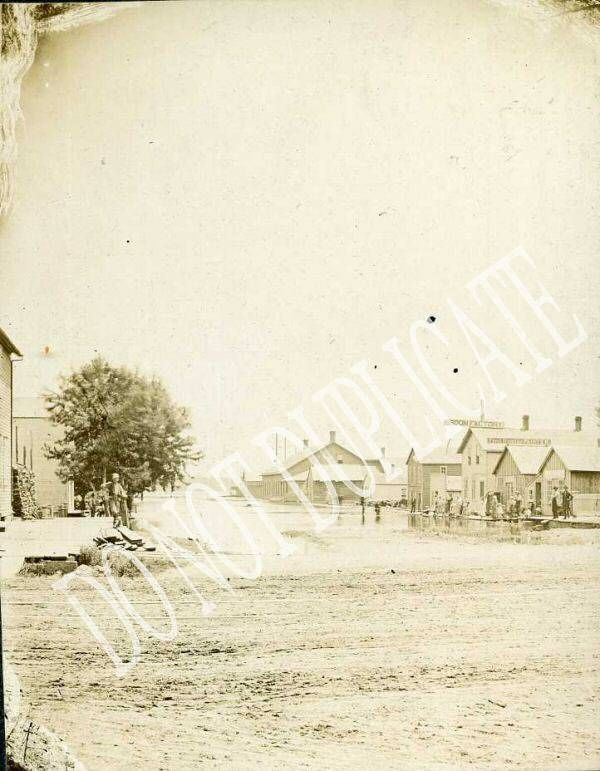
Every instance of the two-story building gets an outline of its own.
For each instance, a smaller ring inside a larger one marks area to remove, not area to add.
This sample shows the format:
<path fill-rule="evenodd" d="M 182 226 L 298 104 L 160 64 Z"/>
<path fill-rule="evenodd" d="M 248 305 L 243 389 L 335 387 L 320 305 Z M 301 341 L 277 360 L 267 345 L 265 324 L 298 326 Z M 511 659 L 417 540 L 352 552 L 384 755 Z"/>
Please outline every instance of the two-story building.
<path fill-rule="evenodd" d="M 42 398 L 23 398 L 15 397 L 13 401 L 13 449 L 15 462 L 29 468 L 35 474 L 37 501 L 40 507 L 53 513 L 57 510 L 68 507 L 69 501 L 69 485 L 58 478 L 58 462 L 47 458 L 44 449 L 62 436 L 62 429 L 53 423 Z"/>
<path fill-rule="evenodd" d="M 22 355 L 4 332 L 0 328 L 0 519 L 10 518 L 12 511 L 12 465 L 11 461 L 13 392 L 13 359 Z"/>
<path fill-rule="evenodd" d="M 496 486 L 501 476 L 518 476 L 510 473 L 509 464 L 515 460 L 515 456 L 510 456 L 505 459 L 500 470 L 499 463 L 506 447 L 528 447 L 545 448 L 546 453 L 554 443 L 572 446 L 594 445 L 596 436 L 582 432 L 582 422 L 580 417 L 575 417 L 574 430 L 548 429 L 530 430 L 529 415 L 524 415 L 521 428 L 495 428 L 469 427 L 458 449 L 462 459 L 463 495 L 469 502 L 473 512 L 483 513 L 485 496 L 489 492 L 506 492 Z M 526 461 L 523 455 L 521 473 L 530 476 L 531 458 Z M 504 474 L 495 474 L 496 468 Z M 536 458 L 542 456 L 540 452 L 535 454 Z M 510 483 L 516 486 L 516 479 Z M 522 470 L 527 466 L 527 472 Z"/>
<path fill-rule="evenodd" d="M 414 499 L 416 510 L 423 510 L 431 507 L 437 494 L 444 496 L 460 494 L 461 488 L 461 458 L 452 443 L 448 443 L 446 447 L 437 449 L 420 459 L 416 455 L 412 448 L 406 461 L 407 469 L 407 483 L 408 503 L 410 507 Z"/>
<path fill-rule="evenodd" d="M 284 465 L 287 473 L 309 499 L 318 502 L 327 502 L 329 498 L 328 484 L 334 486 L 340 502 L 358 500 L 361 496 L 368 497 L 372 491 L 372 481 L 375 473 L 383 470 L 379 460 L 365 460 L 360 456 L 337 442 L 335 431 L 330 431 L 329 442 L 318 448 L 310 448 L 308 440 L 304 440 L 304 447 L 300 452 L 285 460 Z M 253 493 L 259 497 L 284 501 L 297 501 L 297 496 L 292 487 L 278 468 L 272 467 L 262 473 L 260 485 L 253 483 Z M 354 489 L 348 486 L 347 482 L 351 483 Z"/>

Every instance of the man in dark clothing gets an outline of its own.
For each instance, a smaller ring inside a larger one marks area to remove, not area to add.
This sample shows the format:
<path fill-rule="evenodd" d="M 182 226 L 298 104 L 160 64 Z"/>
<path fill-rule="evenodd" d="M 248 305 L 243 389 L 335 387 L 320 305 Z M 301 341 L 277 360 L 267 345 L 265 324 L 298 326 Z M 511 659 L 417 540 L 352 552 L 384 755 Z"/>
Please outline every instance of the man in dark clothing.
<path fill-rule="evenodd" d="M 562 507 L 562 494 L 556 486 L 553 489 L 552 497 L 551 498 L 552 514 L 554 519 L 558 519 L 561 513 Z"/>
<path fill-rule="evenodd" d="M 572 507 L 573 496 L 571 492 L 568 488 L 565 487 L 563 495 L 563 507 L 564 515 L 565 519 L 573 516 Z"/>

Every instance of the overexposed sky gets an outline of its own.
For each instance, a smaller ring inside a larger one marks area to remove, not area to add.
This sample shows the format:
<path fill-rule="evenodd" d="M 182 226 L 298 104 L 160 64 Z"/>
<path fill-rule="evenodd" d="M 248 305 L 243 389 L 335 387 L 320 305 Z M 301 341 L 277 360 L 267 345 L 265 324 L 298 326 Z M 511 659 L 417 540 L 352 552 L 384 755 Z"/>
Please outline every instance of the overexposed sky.
<path fill-rule="evenodd" d="M 477 367 L 448 314 L 447 297 L 474 309 L 464 283 L 519 244 L 526 248 L 565 315 L 554 317 L 569 335 L 569 314 L 578 313 L 590 340 L 497 405 L 487 404 L 487 416 L 519 423 L 522 412 L 532 415 L 532 426 L 567 427 L 578 413 L 589 428 L 598 399 L 598 265 L 600 177 L 598 45 L 594 35 L 581 36 L 570 20 L 551 16 L 542 22 L 501 5 L 473 0 L 449 2 L 205 2 L 149 3 L 123 11 L 106 21 L 41 39 L 34 65 L 24 80 L 14 209 L 0 232 L 0 322 L 26 356 L 15 368 L 16 395 L 31 396 L 55 384 L 56 376 L 100 352 L 114 362 L 139 366 L 164 378 L 176 399 L 192 408 L 196 433 L 210 460 L 243 447 L 254 434 L 273 425 L 361 358 L 368 358 L 389 398 L 410 399 L 399 368 L 380 348 L 393 334 L 405 340 L 411 321 L 433 314 L 453 345 L 444 357 L 437 346 L 431 354 L 441 377 L 467 401 L 476 402 Z M 491 307 L 478 308 L 477 321 L 518 359 L 510 333 Z M 378 437 L 392 455 L 402 455 L 407 448 L 389 424 Z M 313 420 L 325 434 L 332 421 L 317 409 Z"/>

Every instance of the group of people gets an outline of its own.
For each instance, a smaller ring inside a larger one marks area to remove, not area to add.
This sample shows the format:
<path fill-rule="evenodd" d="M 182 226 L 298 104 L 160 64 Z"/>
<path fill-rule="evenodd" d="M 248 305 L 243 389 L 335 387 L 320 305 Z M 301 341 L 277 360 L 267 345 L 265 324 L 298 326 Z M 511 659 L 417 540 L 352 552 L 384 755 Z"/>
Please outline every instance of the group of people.
<path fill-rule="evenodd" d="M 572 492 L 565 486 L 562 487 L 554 486 L 551 498 L 552 514 L 554 519 L 558 519 L 561 515 L 566 519 L 570 517 L 574 517 L 572 504 L 573 498 Z"/>
<path fill-rule="evenodd" d="M 484 504 L 484 515 L 492 519 L 516 519 L 526 516 L 542 516 L 542 508 L 533 501 L 524 502 L 522 495 L 518 490 L 504 501 L 498 492 L 489 492 L 485 495 Z M 445 494 L 436 491 L 430 510 L 436 515 L 465 516 L 471 513 L 469 501 L 464 499 L 459 495 Z M 566 518 L 574 516 L 572 506 L 573 496 L 569 488 L 554 486 L 551 498 L 552 514 L 554 518 L 562 517 Z M 410 512 L 414 512 L 416 508 L 416 501 L 414 496 L 411 501 Z"/>
<path fill-rule="evenodd" d="M 92 490 L 86 493 L 83 500 L 86 509 L 90 512 L 91 516 L 108 516 L 113 518 L 113 527 L 124 526 L 129 526 L 130 522 L 129 516 L 132 508 L 132 499 L 123 486 L 118 473 L 113 473 L 110 480 L 103 483 L 98 490 Z"/>
<path fill-rule="evenodd" d="M 518 519 L 525 516 L 543 516 L 541 505 L 532 500 L 525 502 L 520 491 L 516 492 L 503 501 L 501 494 L 496 492 L 488 492 L 484 499 L 484 516 L 494 519 Z M 471 513 L 471 502 L 459 495 L 436 491 L 429 511 L 436 515 L 467 516 Z M 554 486 L 551 497 L 552 516 L 556 519 L 574 517 L 573 508 L 573 495 L 569 488 L 564 486 Z M 414 495 L 410 501 L 410 513 L 416 513 L 417 501 Z"/>
<path fill-rule="evenodd" d="M 485 497 L 485 516 L 494 519 L 513 519 L 518 518 L 524 514 L 522 494 L 519 491 L 510 497 L 505 505 L 498 493 L 488 492 Z"/>
<path fill-rule="evenodd" d="M 437 515 L 462 516 L 467 516 L 470 512 L 470 505 L 469 501 L 465 500 L 459 495 L 454 496 L 450 493 L 443 494 L 436 490 L 431 510 Z M 415 512 L 416 504 L 414 497 L 411 502 L 411 512 Z"/>

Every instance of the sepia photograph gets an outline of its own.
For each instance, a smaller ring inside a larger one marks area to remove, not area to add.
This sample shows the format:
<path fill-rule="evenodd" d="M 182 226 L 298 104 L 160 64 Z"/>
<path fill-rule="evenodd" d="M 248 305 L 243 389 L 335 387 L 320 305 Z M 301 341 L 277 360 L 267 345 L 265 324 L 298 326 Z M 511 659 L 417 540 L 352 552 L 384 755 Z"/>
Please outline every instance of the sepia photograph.
<path fill-rule="evenodd" d="M 405 769 L 409 771 L 596 771 L 600 760 L 600 0 L 142 0 L 138 2 L 0 3 L 0 512 L 1 768 L 16 771 L 191 771 L 195 769 Z"/>

